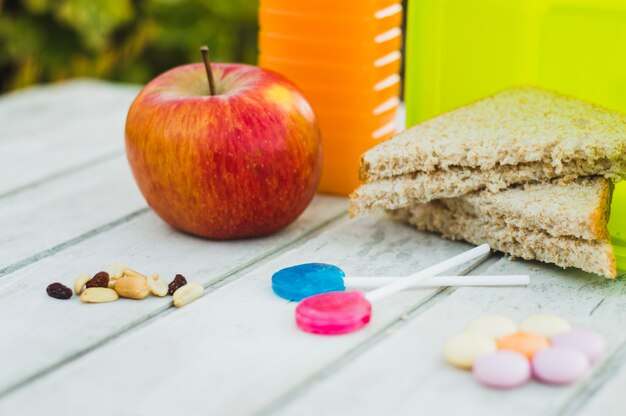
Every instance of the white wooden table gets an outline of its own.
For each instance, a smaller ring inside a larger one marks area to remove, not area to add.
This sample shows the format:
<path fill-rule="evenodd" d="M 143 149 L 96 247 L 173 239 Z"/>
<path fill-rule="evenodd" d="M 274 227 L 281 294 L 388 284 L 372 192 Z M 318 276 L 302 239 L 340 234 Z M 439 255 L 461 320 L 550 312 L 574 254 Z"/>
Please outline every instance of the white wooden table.
<path fill-rule="evenodd" d="M 298 415 L 469 415 L 626 415 L 626 288 L 623 279 L 612 282 L 580 272 L 493 256 L 472 273 L 531 273 L 531 285 L 526 288 L 449 288 L 406 291 L 377 304 L 371 325 L 353 334 L 335 337 L 312 336 L 295 329 L 293 304 L 276 297 L 270 289 L 270 274 L 284 266 L 313 261 L 336 264 L 352 275 L 404 275 L 469 248 L 464 244 L 421 233 L 380 216 L 348 220 L 344 198 L 318 196 L 297 222 L 273 237 L 233 242 L 214 242 L 183 235 L 169 228 L 148 209 L 129 172 L 123 149 L 123 129 L 126 112 L 138 88 L 90 81 L 75 81 L 2 96 L 0 105 L 0 415 L 236 415 L 259 414 Z M 451 368 L 440 359 L 443 340 L 462 330 L 470 319 L 485 313 L 502 313 L 516 319 L 541 311 L 551 311 L 567 318 L 576 326 L 594 328 L 606 337 L 609 352 L 584 381 L 569 387 L 550 387 L 536 383 L 512 391 L 500 392 L 479 387 L 467 373 Z M 95 273 L 116 260 L 142 271 L 160 273 L 169 280 L 176 272 L 205 285 L 205 297 L 182 309 L 172 308 L 171 298 L 123 299 L 112 304 L 84 305 L 77 300 L 60 301 L 47 297 L 45 287 L 54 280 L 70 284 L 80 272 Z"/>

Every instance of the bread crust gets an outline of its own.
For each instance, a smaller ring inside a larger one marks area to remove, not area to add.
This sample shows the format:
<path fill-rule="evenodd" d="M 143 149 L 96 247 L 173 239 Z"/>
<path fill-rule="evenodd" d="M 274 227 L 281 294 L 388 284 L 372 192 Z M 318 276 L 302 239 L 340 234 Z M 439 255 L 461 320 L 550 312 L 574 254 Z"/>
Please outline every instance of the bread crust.
<path fill-rule="evenodd" d="M 590 214 L 589 218 L 594 234 L 594 238 L 599 239 L 610 239 L 610 236 L 607 225 L 609 221 L 613 191 L 614 187 L 613 183 L 609 181 L 605 181 L 600 185 L 601 187 L 598 199 L 598 203 L 596 209 Z"/>

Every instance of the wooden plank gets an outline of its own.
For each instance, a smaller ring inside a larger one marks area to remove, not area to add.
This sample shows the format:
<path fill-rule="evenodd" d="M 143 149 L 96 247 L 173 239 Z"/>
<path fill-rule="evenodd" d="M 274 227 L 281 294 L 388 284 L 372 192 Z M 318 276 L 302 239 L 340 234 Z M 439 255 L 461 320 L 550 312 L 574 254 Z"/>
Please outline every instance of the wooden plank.
<path fill-rule="evenodd" d="M 274 253 L 344 214 L 347 204 L 344 198 L 318 196 L 300 218 L 284 231 L 267 238 L 220 242 L 205 240 L 174 231 L 150 212 L 6 276 L 0 280 L 0 333 L 10 334 L 10 342 L 0 342 L 0 366 L 2 373 L 0 380 L 1 393 L 79 355 L 167 310 L 171 304 L 171 298 L 150 298 L 140 302 L 124 299 L 112 304 L 84 305 L 75 297 L 68 301 L 55 300 L 46 295 L 45 288 L 52 281 L 71 283 L 76 275 L 85 271 L 94 273 L 115 261 L 121 261 L 145 273 L 160 272 L 168 281 L 176 273 L 182 273 L 191 280 L 207 285 L 217 282 Z"/>
<path fill-rule="evenodd" d="M 105 108 L 100 101 L 97 105 L 85 104 L 103 92 L 102 86 L 94 87 L 86 84 L 77 91 L 72 90 L 77 96 L 73 102 L 83 103 L 84 108 L 72 114 L 74 106 L 62 101 L 56 102 L 45 102 L 40 105 L 35 105 L 31 111 L 14 116 L 20 119 L 10 122 L 18 125 L 26 120 L 37 128 L 29 129 L 15 129 L 1 134 L 0 145 L 0 198 L 25 188 L 34 186 L 47 178 L 61 176 L 123 154 L 125 117 L 129 106 L 136 93 L 136 88 L 111 88 L 111 97 L 107 99 L 109 103 Z M 48 118 L 62 120 L 59 122 L 45 122 Z M 64 113 L 62 118 L 58 111 Z"/>
<path fill-rule="evenodd" d="M 531 273 L 531 285 L 527 288 L 460 288 L 421 313 L 410 316 L 406 324 L 396 327 L 394 336 L 386 338 L 365 353 L 347 357 L 333 368 L 308 381 L 308 387 L 275 402 L 272 410 L 283 410 L 276 413 L 305 415 L 332 412 L 338 414 L 351 413 L 369 415 L 385 413 L 402 415 L 416 414 L 546 415 L 556 414 L 580 393 L 593 378 L 593 373 L 583 382 L 567 387 L 552 387 L 533 382 L 521 388 L 506 392 L 484 388 L 474 381 L 469 373 L 452 368 L 443 361 L 441 355 L 442 346 L 447 338 L 462 331 L 470 320 L 487 313 L 501 313 L 519 321 L 525 316 L 539 312 L 552 312 L 567 318 L 575 327 L 592 328 L 603 334 L 612 353 L 624 345 L 626 334 L 626 323 L 619 319 L 626 309 L 626 284 L 623 280 L 611 281 L 572 270 L 564 271 L 553 267 L 518 261 L 513 262 L 503 259 L 484 274 Z M 601 371 L 601 366 L 594 366 L 594 372 Z M 349 390 L 350 400 L 345 400 Z"/>
<path fill-rule="evenodd" d="M 112 106 L 119 106 L 119 96 L 126 96 L 131 97 L 137 94 L 139 86 L 131 84 L 117 84 L 95 80 L 83 79 L 67 81 L 22 89 L 0 96 L 0 150 L 5 140 L 10 140 L 14 134 L 35 133 L 67 124 L 88 117 L 98 116 L 101 112 L 109 112 Z"/>
<path fill-rule="evenodd" d="M 2 234 L 0 241 L 0 277 L 16 269 L 63 248 L 102 227 L 108 227 L 146 208 L 146 204 L 139 192 L 124 156 L 120 156 L 59 178 L 47 181 L 42 184 L 5 198 L 0 198 L 0 227 Z"/>
<path fill-rule="evenodd" d="M 438 293 L 434 288 L 403 292 L 378 304 L 371 325 L 356 333 L 337 337 L 324 337 L 303 333 L 293 323 L 295 304 L 276 297 L 270 289 L 271 274 L 277 269 L 298 263 L 316 261 L 338 264 L 352 275 L 401 275 L 410 273 L 467 249 L 469 245 L 444 240 L 434 235 L 419 233 L 410 228 L 381 217 L 370 217 L 352 221 L 345 219 L 304 244 L 211 293 L 189 306 L 171 313 L 113 341 L 6 396 L 0 403 L 0 414 L 20 409 L 28 413 L 63 408 L 70 400 L 74 408 L 84 408 L 93 402 L 87 391 L 104 391 L 115 400 L 100 400 L 94 412 L 102 415 L 123 413 L 138 414 L 250 414 L 267 405 L 276 397 L 287 392 L 294 384 L 302 383 L 322 368 L 384 334 L 388 326 Z M 114 305 L 92 308 L 88 307 L 59 304 L 58 308 L 83 320 L 100 322 L 105 313 L 109 319 L 101 325 L 113 326 L 119 318 Z M 163 254 L 156 253 L 140 265 L 154 270 Z M 36 307 L 58 315 L 57 306 L 44 299 Z M 94 322 L 73 335 L 84 339 L 98 327 Z M 40 348 L 32 348 L 27 354 L 20 352 L 18 356 L 41 357 Z M 15 374 L 14 365 L 5 361 L 0 353 L 0 366 L 9 366 L 9 375 Z M 191 265 L 195 262 L 169 256 L 176 265 Z M 176 253 L 186 253 L 189 249 L 180 241 L 176 243 Z M 65 332 L 71 323 L 59 322 L 56 330 Z M 220 261 L 218 256 L 205 256 L 203 262 Z M 232 248 L 239 251 L 244 249 L 243 242 Z M 147 235 L 144 244 L 154 239 Z M 26 363 L 19 362 L 22 372 Z M 0 304 L 0 315 L 6 315 Z M 26 400 L 36 396 L 39 400 Z"/>

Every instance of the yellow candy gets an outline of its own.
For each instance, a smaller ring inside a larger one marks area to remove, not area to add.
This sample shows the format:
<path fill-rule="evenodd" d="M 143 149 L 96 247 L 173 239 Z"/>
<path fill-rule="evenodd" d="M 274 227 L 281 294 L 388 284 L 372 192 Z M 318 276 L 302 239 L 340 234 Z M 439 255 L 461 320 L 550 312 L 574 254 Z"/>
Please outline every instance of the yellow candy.
<path fill-rule="evenodd" d="M 448 339 L 444 346 L 443 356 L 446 361 L 450 364 L 457 367 L 465 369 L 470 369 L 476 359 L 492 352 L 496 350 L 496 343 L 494 338 L 483 333 L 477 332 L 470 332 L 468 331 Z"/>
<path fill-rule="evenodd" d="M 564 319 L 558 316 L 550 314 L 537 314 L 526 317 L 520 324 L 520 331 L 537 334 L 546 337 L 551 337 L 567 331 L 570 329 L 569 323 Z"/>
<path fill-rule="evenodd" d="M 480 332 L 493 337 L 498 338 L 510 335 L 517 332 L 517 326 L 512 320 L 504 316 L 494 314 L 492 315 L 484 315 L 470 322 L 467 329 L 472 332 Z"/>

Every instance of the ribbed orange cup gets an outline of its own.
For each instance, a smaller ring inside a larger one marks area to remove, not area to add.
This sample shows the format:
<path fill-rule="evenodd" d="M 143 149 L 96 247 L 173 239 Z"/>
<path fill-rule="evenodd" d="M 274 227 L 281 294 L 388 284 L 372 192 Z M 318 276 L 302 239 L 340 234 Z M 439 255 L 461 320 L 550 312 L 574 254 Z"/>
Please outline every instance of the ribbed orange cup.
<path fill-rule="evenodd" d="M 263 67 L 277 71 L 297 84 L 311 103 L 320 125 L 324 150 L 323 171 L 319 191 L 346 195 L 359 185 L 358 174 L 358 162 L 362 153 L 395 132 L 394 119 L 399 101 L 400 83 L 399 75 L 401 60 L 400 50 L 402 9 L 400 0 L 261 0 L 259 46 L 260 51 L 259 64 Z"/>

